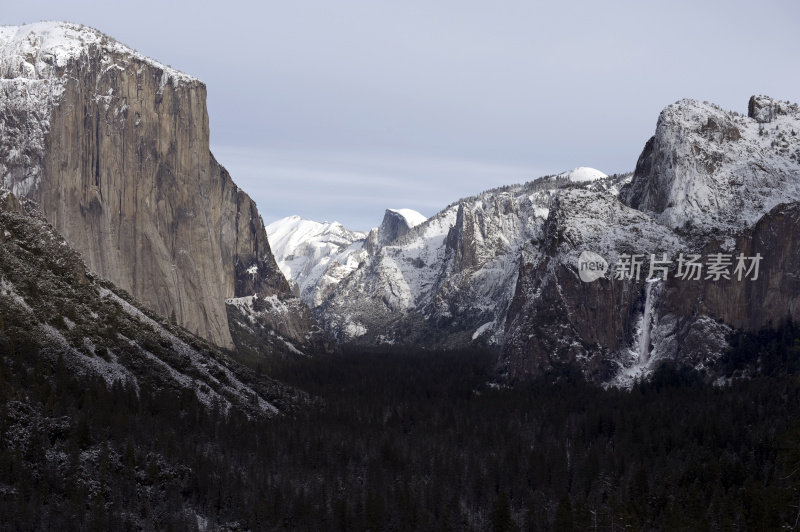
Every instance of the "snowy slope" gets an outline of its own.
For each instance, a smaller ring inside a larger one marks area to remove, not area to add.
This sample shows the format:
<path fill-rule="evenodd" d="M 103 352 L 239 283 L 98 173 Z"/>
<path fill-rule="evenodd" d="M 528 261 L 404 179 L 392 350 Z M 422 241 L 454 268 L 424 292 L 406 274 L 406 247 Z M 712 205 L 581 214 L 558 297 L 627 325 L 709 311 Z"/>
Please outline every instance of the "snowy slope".
<path fill-rule="evenodd" d="M 21 78 L 28 79 L 45 79 L 54 77 L 58 69 L 64 67 L 71 61 L 79 59 L 85 54 L 88 47 L 98 46 L 109 52 L 122 53 L 164 71 L 169 81 L 176 84 L 182 81 L 196 82 L 197 79 L 145 56 L 119 42 L 109 38 L 98 30 L 81 25 L 64 22 L 38 22 L 19 26 L 0 26 L 0 75 L 5 79 Z M 109 68 L 117 68 L 110 64 Z"/>
<path fill-rule="evenodd" d="M 415 344 L 431 347 L 455 347 L 475 342 L 501 343 L 507 308 L 513 296 L 520 262 L 525 257 L 538 254 L 543 225 L 548 216 L 551 202 L 563 187 L 596 187 L 606 194 L 612 194 L 625 179 L 617 177 L 577 183 L 567 177 L 543 178 L 529 183 L 490 190 L 476 196 L 459 200 L 392 243 L 378 247 L 351 275 L 341 281 L 330 296 L 315 312 L 330 334 L 342 341 Z"/>
<path fill-rule="evenodd" d="M 606 174 L 596 169 L 588 167 L 577 167 L 570 171 L 561 173 L 556 177 L 568 179 L 573 182 L 579 182 L 577 183 L 594 181 L 608 177 Z"/>
<path fill-rule="evenodd" d="M 652 214 L 664 225 L 707 235 L 723 232 L 731 234 L 753 226 L 756 221 L 778 204 L 800 200 L 800 108 L 796 105 L 761 96 L 751 98 L 748 116 L 726 111 L 715 105 L 693 100 L 682 100 L 664 109 L 659 117 L 654 137 L 648 142 L 639 160 L 631 185 L 623 194 L 623 201 L 636 208 Z"/>
<path fill-rule="evenodd" d="M 349 276 L 372 254 L 379 248 L 403 237 L 413 228 L 425 222 L 425 216 L 411 209 L 387 209 L 382 224 L 368 234 L 346 229 L 339 222 L 323 223 L 302 219 L 298 216 L 286 217 L 267 226 L 267 231 L 273 253 L 280 268 L 300 297 L 312 308 L 320 306 L 330 295 L 338 283 Z"/>
<path fill-rule="evenodd" d="M 357 267 L 365 254 L 362 250 L 365 233 L 347 230 L 339 222 L 323 223 L 302 219 L 298 216 L 291 216 L 269 224 L 266 228 L 271 248 L 279 267 L 300 297 L 311 307 L 319 305 L 328 292 L 328 288 Z"/>
<path fill-rule="evenodd" d="M 118 287 L 88 271 L 80 256 L 47 222 L 33 203 L 0 189 L 0 324 L 0 343 L 8 340 L 38 346 L 38 356 L 51 362 L 62 356 L 72 375 L 101 377 L 110 385 L 117 381 L 128 383 L 144 393 L 152 393 L 156 390 L 183 390 L 195 394 L 202 403 L 210 407 L 216 404 L 226 409 L 233 407 L 252 414 L 273 416 L 280 411 L 273 402 L 276 398 L 283 403 L 294 391 L 269 379 L 257 378 L 217 348 L 182 328 L 147 310 Z"/>

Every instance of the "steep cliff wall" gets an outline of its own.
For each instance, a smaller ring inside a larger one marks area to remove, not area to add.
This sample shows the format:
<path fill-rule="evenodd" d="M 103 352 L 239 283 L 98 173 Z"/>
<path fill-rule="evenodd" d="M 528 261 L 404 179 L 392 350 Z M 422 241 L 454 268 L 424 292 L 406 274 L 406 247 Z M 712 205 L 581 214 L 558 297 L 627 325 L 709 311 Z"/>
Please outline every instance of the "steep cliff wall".
<path fill-rule="evenodd" d="M 800 200 L 800 140 L 797 130 L 800 120 L 800 107 L 764 96 L 755 96 L 750 99 L 747 116 L 724 110 L 712 104 L 690 100 L 682 100 L 665 108 L 659 116 L 654 136 L 648 141 L 639 159 L 630 185 L 620 196 L 630 206 L 652 214 L 662 223 L 670 227 L 708 235 L 735 232 L 750 227 L 777 204 Z"/>
<path fill-rule="evenodd" d="M 684 100 L 666 108 L 659 117 L 655 136 L 648 141 L 640 157 L 632 181 L 620 192 L 620 200 L 592 191 L 562 191 L 555 199 L 547 220 L 543 251 L 521 269 L 509 311 L 499 371 L 512 377 L 543 372 L 563 363 L 575 364 L 594 380 L 627 384 L 650 371 L 667 358 L 716 376 L 715 366 L 727 348 L 730 335 L 736 329 L 752 332 L 782 325 L 786 319 L 800 320 L 800 148 L 797 140 L 800 118 L 797 105 L 762 97 L 751 98 L 748 117 L 724 111 L 710 104 Z M 622 254 L 640 254 L 646 258 L 638 279 L 614 279 L 611 272 L 593 282 L 583 282 L 578 271 L 579 256 L 587 250 L 599 254 L 613 268 Z M 706 269 L 697 280 L 678 278 L 676 260 L 681 253 L 698 255 L 704 267 L 715 253 L 727 256 L 732 265 L 727 269 L 730 279 L 709 277 Z M 738 256 L 761 257 L 758 278 L 738 278 L 734 271 Z M 666 281 L 649 273 L 649 254 L 671 260 Z"/>
<path fill-rule="evenodd" d="M 228 323 L 225 299 L 251 295 L 291 297 L 288 284 L 276 266 L 260 216 L 252 200 L 234 184 L 227 172 L 215 161 L 209 150 L 209 121 L 206 106 L 206 87 L 202 82 L 142 56 L 94 30 L 64 23 L 42 23 L 0 30 L 0 137 L 0 169 L 4 186 L 37 201 L 50 222 L 84 256 L 90 268 L 125 289 L 160 315 L 173 316 L 185 327 L 223 347 L 234 348 Z"/>

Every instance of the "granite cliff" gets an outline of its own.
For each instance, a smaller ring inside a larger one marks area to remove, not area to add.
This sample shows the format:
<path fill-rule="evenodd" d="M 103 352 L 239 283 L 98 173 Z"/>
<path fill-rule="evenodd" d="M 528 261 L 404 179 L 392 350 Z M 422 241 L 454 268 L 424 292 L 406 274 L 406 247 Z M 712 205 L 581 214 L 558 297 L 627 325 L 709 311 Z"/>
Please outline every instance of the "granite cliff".
<path fill-rule="evenodd" d="M 206 105 L 206 87 L 201 81 L 143 56 L 95 30 L 67 23 L 38 23 L 25 26 L 0 28 L 0 174 L 3 187 L 36 202 L 52 225 L 84 257 L 89 268 L 124 289 L 161 316 L 173 316 L 182 326 L 224 348 L 234 348 L 226 300 L 253 296 L 291 301 L 293 296 L 272 255 L 263 223 L 254 202 L 236 184 L 209 151 L 209 121 Z M 270 325 L 290 341 L 310 348 L 320 343 L 318 335 L 310 334 L 314 321 L 304 304 L 291 304 L 291 315 L 273 316 Z"/>
<path fill-rule="evenodd" d="M 631 181 L 614 197 L 590 191 L 564 191 L 556 198 L 547 221 L 542 254 L 522 266 L 509 312 L 498 370 L 512 377 L 545 371 L 564 363 L 576 364 L 593 380 L 627 385 L 668 359 L 718 377 L 720 361 L 735 333 L 778 328 L 788 320 L 800 320 L 800 236 L 798 232 L 800 211 L 800 114 L 796 105 L 759 95 L 750 99 L 747 117 L 707 103 L 684 99 L 666 108 L 659 117 L 655 135 L 646 143 Z M 728 263 L 725 276 L 715 277 L 706 269 L 698 276 L 680 277 L 680 256 L 697 255 L 704 268 L 718 255 Z M 587 250 L 599 254 L 611 265 L 607 274 L 591 283 L 580 280 L 579 256 Z M 623 256 L 640 255 L 644 265 L 635 279 L 615 276 L 613 269 Z M 665 261 L 667 272 L 649 271 L 650 255 Z M 747 270 L 736 273 L 740 255 Z M 758 270 L 749 271 L 754 257 L 758 257 Z"/>

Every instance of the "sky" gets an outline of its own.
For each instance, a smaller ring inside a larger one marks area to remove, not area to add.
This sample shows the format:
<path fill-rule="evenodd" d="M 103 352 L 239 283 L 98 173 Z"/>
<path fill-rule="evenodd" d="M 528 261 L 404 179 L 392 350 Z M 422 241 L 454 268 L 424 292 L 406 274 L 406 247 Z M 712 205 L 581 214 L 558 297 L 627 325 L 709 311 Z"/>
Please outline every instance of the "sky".
<path fill-rule="evenodd" d="M 683 97 L 706 100 L 745 114 L 751 94 L 766 94 L 783 100 L 800 101 L 800 3 L 794 1 L 726 2 L 566 2 L 441 0 L 433 1 L 326 0 L 193 2 L 138 1 L 118 10 L 103 1 L 0 1 L 0 24 L 16 24 L 46 20 L 66 20 L 95 27 L 138 51 L 203 80 L 207 84 L 212 152 L 256 202 L 266 224 L 292 214 L 320 221 L 339 221 L 349 228 L 363 230 L 379 225 L 385 208 L 411 208 L 429 216 L 460 198 L 497 186 L 520 182 L 584 165 L 610 173 L 631 171 L 646 140 L 653 134 L 660 110 Z"/>

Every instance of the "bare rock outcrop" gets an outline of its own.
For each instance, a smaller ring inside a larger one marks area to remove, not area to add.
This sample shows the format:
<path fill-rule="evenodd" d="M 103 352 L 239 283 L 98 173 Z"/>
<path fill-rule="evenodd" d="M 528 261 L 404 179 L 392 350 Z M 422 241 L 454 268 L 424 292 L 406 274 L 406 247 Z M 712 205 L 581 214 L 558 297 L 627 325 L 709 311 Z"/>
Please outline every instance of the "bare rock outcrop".
<path fill-rule="evenodd" d="M 209 121 L 206 105 L 206 86 L 198 80 L 145 57 L 92 29 L 66 23 L 42 23 L 0 29 L 0 172 L 3 186 L 38 203 L 51 224 L 83 255 L 90 268 L 126 290 L 159 314 L 175 317 L 182 326 L 222 347 L 233 348 L 225 299 L 253 295 L 291 297 L 289 287 L 272 257 L 264 226 L 253 201 L 235 185 L 227 171 L 214 159 L 209 149 Z"/>
<path fill-rule="evenodd" d="M 503 349 L 497 364 L 500 372 L 513 378 L 551 370 L 562 364 L 576 365 L 589 379 L 626 385 L 647 374 L 665 359 L 718 376 L 718 365 L 735 331 L 755 332 L 800 319 L 800 154 L 796 131 L 800 130 L 800 114 L 796 105 L 761 96 L 750 99 L 748 117 L 724 111 L 714 105 L 684 100 L 666 108 L 659 117 L 655 136 L 646 143 L 631 182 L 622 189 L 619 199 L 594 190 L 564 190 L 555 198 L 545 226 L 542 252 L 522 266 L 507 317 Z M 695 255 L 706 269 L 714 256 L 728 263 L 724 275 L 679 276 L 678 257 Z M 585 252 L 597 253 L 609 263 L 609 272 L 589 283 L 580 277 L 580 256 Z M 635 276 L 616 276 L 613 270 L 623 255 L 642 258 L 642 270 Z M 662 261 L 668 272 L 648 271 L 653 256 Z M 741 257 L 747 272 L 737 272 Z"/>

